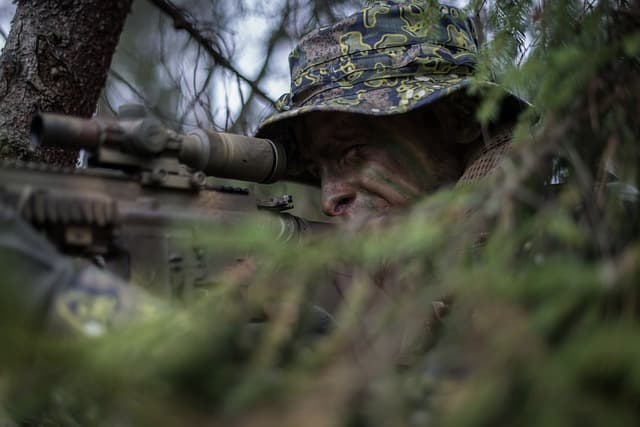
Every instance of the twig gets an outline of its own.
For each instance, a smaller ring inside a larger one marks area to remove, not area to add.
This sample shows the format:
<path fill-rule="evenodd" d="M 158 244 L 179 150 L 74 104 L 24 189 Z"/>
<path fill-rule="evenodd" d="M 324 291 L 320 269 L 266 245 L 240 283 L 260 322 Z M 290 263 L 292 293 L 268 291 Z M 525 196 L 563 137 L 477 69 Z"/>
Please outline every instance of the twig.
<path fill-rule="evenodd" d="M 213 76 L 213 67 L 208 72 L 207 76 L 202 86 L 194 96 L 184 110 L 180 118 L 181 123 L 186 117 L 194 108 L 198 104 L 201 97 L 208 86 Z M 196 90 L 195 81 L 194 79 L 194 90 Z"/>
<path fill-rule="evenodd" d="M 269 61 L 278 42 L 282 37 L 286 37 L 287 35 L 284 29 L 287 20 L 292 12 L 291 9 L 290 4 L 287 2 L 283 11 L 281 19 L 275 27 L 276 31 L 272 33 L 267 46 L 266 52 L 263 56 L 264 60 L 255 80 L 260 82 L 268 70 Z M 229 129 L 235 132 L 242 131 L 246 131 L 246 129 L 240 129 L 239 126 L 244 120 L 248 110 L 248 105 L 253 101 L 255 94 L 251 89 L 241 109 L 240 108 L 240 113 Z"/>
<path fill-rule="evenodd" d="M 148 105 L 148 103 L 145 96 L 123 76 L 113 69 L 109 69 L 109 74 L 121 83 L 123 84 L 136 96 L 146 105 Z"/>
<path fill-rule="evenodd" d="M 157 107 L 152 105 L 147 99 L 143 93 L 139 90 L 123 76 L 116 71 L 110 68 L 109 73 L 110 77 L 111 76 L 121 83 L 125 85 L 133 94 L 139 98 L 144 106 L 158 117 L 165 123 L 169 122 L 175 125 L 177 120 L 168 117 L 160 111 Z M 109 102 L 109 107 L 117 116 L 117 113 L 114 109 Z M 178 123 L 181 127 L 184 123 Z"/>
<path fill-rule="evenodd" d="M 259 88 L 254 81 L 245 76 L 231 64 L 229 60 L 222 55 L 213 47 L 214 43 L 211 39 L 200 32 L 185 11 L 168 0 L 148 0 L 154 5 L 168 16 L 173 19 L 175 29 L 184 29 L 213 59 L 216 63 L 230 71 L 240 79 L 247 83 L 256 94 L 267 101 L 275 108 L 276 105 L 275 101 Z"/>
<path fill-rule="evenodd" d="M 481 16 L 481 12 L 484 7 L 486 0 L 482 0 L 479 4 L 477 2 L 474 6 L 474 20 L 473 24 L 475 24 L 476 34 L 478 45 L 480 46 L 484 44 L 486 40 L 485 39 L 484 23 L 482 21 Z"/>

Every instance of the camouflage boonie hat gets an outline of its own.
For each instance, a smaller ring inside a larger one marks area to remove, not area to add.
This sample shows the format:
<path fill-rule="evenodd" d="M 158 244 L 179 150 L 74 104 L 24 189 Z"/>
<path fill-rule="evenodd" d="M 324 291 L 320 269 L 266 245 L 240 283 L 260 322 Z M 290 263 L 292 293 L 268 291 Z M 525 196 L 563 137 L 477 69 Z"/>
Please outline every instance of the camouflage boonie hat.
<path fill-rule="evenodd" d="M 277 101 L 277 111 L 261 123 L 256 136 L 277 139 L 282 138 L 283 130 L 291 119 L 313 111 L 348 112 L 379 116 L 404 113 L 424 106 L 470 85 L 477 62 L 478 42 L 473 22 L 458 8 L 442 5 L 439 11 L 426 11 L 426 0 L 380 0 L 331 26 L 319 28 L 306 35 L 290 54 L 291 90 Z M 523 102 L 510 95 L 518 106 Z"/>

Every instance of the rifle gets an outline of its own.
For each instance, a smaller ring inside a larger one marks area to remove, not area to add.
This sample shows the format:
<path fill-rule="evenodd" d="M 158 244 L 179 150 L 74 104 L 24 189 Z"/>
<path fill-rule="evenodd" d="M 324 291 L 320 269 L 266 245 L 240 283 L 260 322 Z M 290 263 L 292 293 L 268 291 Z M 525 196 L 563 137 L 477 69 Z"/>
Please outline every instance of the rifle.
<path fill-rule="evenodd" d="M 130 282 L 150 289 L 156 294 L 177 296 L 206 284 L 238 255 L 215 253 L 199 240 L 210 229 L 219 232 L 221 226 L 236 224 L 251 218 L 274 231 L 274 238 L 286 241 L 297 239 L 302 233 L 326 228 L 328 224 L 309 221 L 283 212 L 294 206 L 289 195 L 257 202 L 248 189 L 214 184 L 206 177 L 212 176 L 264 183 L 278 180 L 285 176 L 287 169 L 286 149 L 273 141 L 199 129 L 186 135 L 174 132 L 146 114 L 140 106 L 124 105 L 119 112 L 119 120 L 83 119 L 53 114 L 39 114 L 32 120 L 32 145 L 81 149 L 88 154 L 88 168 L 64 169 L 38 164 L 13 163 L 0 166 L 0 203 L 13 207 L 21 217 L 43 233 L 63 253 L 84 258 Z M 255 219 L 257 211 L 270 211 Z"/>

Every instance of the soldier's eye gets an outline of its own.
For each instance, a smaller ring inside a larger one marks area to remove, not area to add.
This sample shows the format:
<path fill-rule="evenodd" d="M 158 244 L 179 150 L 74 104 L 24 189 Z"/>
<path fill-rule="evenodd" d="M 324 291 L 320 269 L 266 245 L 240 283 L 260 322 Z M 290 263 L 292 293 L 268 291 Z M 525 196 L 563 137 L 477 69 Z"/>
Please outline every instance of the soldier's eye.
<path fill-rule="evenodd" d="M 365 144 L 355 144 L 343 150 L 342 155 L 342 160 L 346 162 L 356 160 L 361 157 L 366 146 Z"/>
<path fill-rule="evenodd" d="M 309 163 L 306 168 L 309 173 L 315 178 L 320 178 L 319 170 L 318 166 L 314 163 Z"/>

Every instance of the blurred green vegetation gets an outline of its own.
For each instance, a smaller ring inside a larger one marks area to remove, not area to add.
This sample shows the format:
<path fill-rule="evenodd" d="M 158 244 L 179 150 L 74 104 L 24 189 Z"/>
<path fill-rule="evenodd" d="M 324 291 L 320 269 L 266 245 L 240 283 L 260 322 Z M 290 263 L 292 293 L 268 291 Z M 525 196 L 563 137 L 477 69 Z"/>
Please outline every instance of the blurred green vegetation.
<path fill-rule="evenodd" d="M 640 418 L 640 208 L 638 204 L 640 119 L 640 7 L 638 2 L 557 0 L 543 3 L 522 0 L 490 2 L 484 5 L 490 39 L 485 51 L 484 76 L 493 73 L 504 85 L 529 96 L 542 120 L 533 128 L 521 126 L 516 151 L 493 179 L 475 186 L 444 191 L 424 200 L 387 229 L 363 234 L 335 233 L 291 245 L 278 244 L 249 225 L 210 236 L 206 241 L 217 250 L 251 250 L 257 262 L 256 274 L 224 277 L 206 293 L 144 321 L 96 338 L 66 337 L 30 328 L 15 320 L 16 307 L 8 294 L 1 297 L 0 399 L 7 425 L 95 425 L 370 426 L 486 426 L 490 425 L 553 426 L 637 426 Z M 330 318 L 315 308 L 326 290 L 340 288 L 339 304 Z M 495 111 L 501 93 L 489 93 L 479 115 L 485 120 Z M 540 172 L 553 162 L 563 165 L 556 180 Z M 263 322 L 252 322 L 260 312 Z"/>

